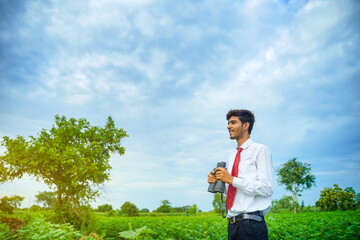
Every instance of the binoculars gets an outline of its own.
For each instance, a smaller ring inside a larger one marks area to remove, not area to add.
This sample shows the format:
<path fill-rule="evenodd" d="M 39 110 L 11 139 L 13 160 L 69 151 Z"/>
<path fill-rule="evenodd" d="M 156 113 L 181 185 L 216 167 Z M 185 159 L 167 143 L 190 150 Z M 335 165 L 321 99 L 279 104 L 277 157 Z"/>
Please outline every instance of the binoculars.
<path fill-rule="evenodd" d="M 208 188 L 208 192 L 215 193 L 224 193 L 225 191 L 225 183 L 223 181 L 219 180 L 218 180 L 214 183 L 210 183 Z M 218 162 L 217 164 L 217 168 L 218 167 L 226 168 L 226 162 Z M 214 172 L 214 177 L 216 174 L 216 172 Z"/>

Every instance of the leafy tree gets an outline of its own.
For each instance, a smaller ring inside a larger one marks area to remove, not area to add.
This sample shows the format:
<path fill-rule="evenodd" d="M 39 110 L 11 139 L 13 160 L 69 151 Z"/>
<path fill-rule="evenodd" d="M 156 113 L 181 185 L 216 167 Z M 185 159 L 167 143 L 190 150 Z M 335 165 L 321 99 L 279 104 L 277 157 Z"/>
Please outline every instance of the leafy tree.
<path fill-rule="evenodd" d="M 189 211 L 190 214 L 197 214 L 199 210 L 199 209 L 196 204 L 193 204 L 190 210 Z"/>
<path fill-rule="evenodd" d="M 37 204 L 38 203 L 42 203 L 44 207 L 46 207 L 51 208 L 56 202 L 56 197 L 54 192 L 48 191 L 42 191 L 44 192 L 39 192 L 39 194 L 35 195 Z"/>
<path fill-rule="evenodd" d="M 31 211 L 36 212 L 44 210 L 43 209 L 41 206 L 37 205 L 32 205 L 30 208 Z"/>
<path fill-rule="evenodd" d="M 303 199 L 302 202 L 300 206 L 300 210 L 303 211 L 305 206 L 304 201 Z"/>
<path fill-rule="evenodd" d="M 329 187 L 325 187 L 321 192 L 319 200 L 315 204 L 321 208 L 321 209 L 326 211 L 343 210 L 355 209 L 358 203 L 357 197 L 356 193 L 352 187 L 349 187 L 344 190 L 340 188 L 338 184 L 334 184 L 333 188 Z"/>
<path fill-rule="evenodd" d="M 279 181 L 280 185 L 285 185 L 286 189 L 292 193 L 292 197 L 294 202 L 294 213 L 296 213 L 296 209 L 298 196 L 302 196 L 300 194 L 303 190 L 310 189 L 315 183 L 315 176 L 310 173 L 311 169 L 310 164 L 304 163 L 297 161 L 297 158 L 293 158 L 284 164 L 280 165 L 283 166 L 277 170 L 277 176 L 279 177 Z"/>
<path fill-rule="evenodd" d="M 281 209 L 287 210 L 291 210 L 295 208 L 293 207 L 297 207 L 299 206 L 297 202 L 294 202 L 293 198 L 291 196 L 287 196 L 285 195 L 279 200 L 275 200 L 271 203 L 273 203 L 273 207 L 275 212 Z"/>
<path fill-rule="evenodd" d="M 191 208 L 191 206 L 187 205 L 186 206 L 178 207 L 174 207 L 170 210 L 173 212 L 188 212 Z"/>
<path fill-rule="evenodd" d="M 172 208 L 171 209 L 171 204 L 169 200 L 162 200 L 161 202 L 161 206 L 155 210 L 157 211 L 155 212 L 164 213 L 168 213 L 170 212 Z"/>
<path fill-rule="evenodd" d="M 285 195 L 278 201 L 278 205 L 279 205 L 281 209 L 289 209 L 289 210 L 293 209 L 294 203 L 293 198 L 291 196 L 287 196 Z"/>
<path fill-rule="evenodd" d="M 140 210 L 140 212 L 147 213 L 151 212 L 148 210 L 150 209 L 144 208 Z"/>
<path fill-rule="evenodd" d="M 12 214 L 13 214 L 13 211 L 20 206 L 21 203 L 24 199 L 25 198 L 17 195 L 15 195 L 10 197 L 4 196 L 4 197 L 0 199 L 0 210 L 5 213 Z"/>
<path fill-rule="evenodd" d="M 127 201 L 121 206 L 121 211 L 123 214 L 127 214 L 129 216 L 138 216 L 139 209 L 138 211 L 138 209 L 134 204 Z"/>
<path fill-rule="evenodd" d="M 214 198 L 212 204 L 214 208 L 214 212 L 221 214 L 222 208 L 225 209 L 225 201 L 222 202 L 221 198 L 221 194 L 220 193 L 216 193 L 215 195 L 214 193 Z"/>
<path fill-rule="evenodd" d="M 99 205 L 97 209 L 98 212 L 108 212 L 112 210 L 113 210 L 113 209 L 112 205 L 106 204 L 102 204 L 104 205 Z"/>
<path fill-rule="evenodd" d="M 24 173 L 34 176 L 36 180 L 42 181 L 55 191 L 57 198 L 56 208 L 58 213 L 76 208 L 87 205 L 89 201 L 95 199 L 99 194 L 98 190 L 94 190 L 93 187 L 101 187 L 105 182 L 109 180 L 111 166 L 109 164 L 110 153 L 117 153 L 123 156 L 125 149 L 121 145 L 121 139 L 127 136 L 126 132 L 122 129 L 117 129 L 111 117 L 108 117 L 105 127 L 91 126 L 89 122 L 83 118 L 78 119 L 62 117 L 55 115 L 55 123 L 49 131 L 45 129 L 41 130 L 37 137 L 30 136 L 29 142 L 24 137 L 18 136 L 15 140 L 5 136 L 0 144 L 6 148 L 5 155 L 0 156 L 0 182 L 4 182 L 13 179 L 22 177 Z M 82 216 L 77 212 L 72 215 Z"/>

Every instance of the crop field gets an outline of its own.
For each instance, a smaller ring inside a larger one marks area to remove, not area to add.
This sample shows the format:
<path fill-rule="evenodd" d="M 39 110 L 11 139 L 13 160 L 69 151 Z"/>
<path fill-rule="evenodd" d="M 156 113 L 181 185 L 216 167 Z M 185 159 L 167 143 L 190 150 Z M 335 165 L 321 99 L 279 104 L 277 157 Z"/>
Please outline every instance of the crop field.
<path fill-rule="evenodd" d="M 219 216 L 207 213 L 203 213 L 197 216 L 154 216 L 124 217 L 100 215 L 96 214 L 97 222 L 94 231 L 106 239 L 126 239 L 118 234 L 122 232 L 129 239 L 215 239 L 227 239 L 227 221 Z M 329 212 L 285 213 L 271 213 L 266 216 L 270 239 L 328 239 L 360 239 L 360 210 L 355 211 Z M 6 226 L 0 223 L 0 239 L 65 239 L 79 239 L 84 235 L 74 229 L 70 226 L 51 224 L 41 218 L 41 213 L 32 217 L 29 223 L 18 231 L 18 236 L 5 234 Z M 84 237 L 89 240 L 94 238 Z"/>
<path fill-rule="evenodd" d="M 284 213 L 268 214 L 266 218 L 268 226 L 270 239 L 356 239 L 360 239 L 360 211 L 347 211 L 343 212 L 313 212 L 293 214 L 294 213 Z M 203 215 L 199 216 L 153 217 L 123 218 L 119 217 L 99 217 L 98 222 L 99 231 L 106 230 L 108 239 L 117 239 L 119 232 L 129 230 L 129 223 L 133 229 L 146 226 L 155 233 L 150 235 L 153 239 L 227 239 L 227 221 L 216 215 Z"/>

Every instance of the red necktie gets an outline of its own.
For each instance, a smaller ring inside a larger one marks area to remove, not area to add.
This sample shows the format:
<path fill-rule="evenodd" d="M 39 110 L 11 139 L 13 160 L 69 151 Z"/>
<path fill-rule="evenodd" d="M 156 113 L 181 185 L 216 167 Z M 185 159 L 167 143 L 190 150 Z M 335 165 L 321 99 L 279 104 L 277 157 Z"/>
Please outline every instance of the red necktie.
<path fill-rule="evenodd" d="M 236 192 L 237 189 L 231 184 L 230 186 L 229 184 L 228 190 L 226 202 L 227 207 L 228 211 L 233 205 L 234 200 Z M 236 153 L 235 161 L 233 166 L 231 175 L 235 177 L 238 177 L 238 168 L 240 160 L 240 154 L 242 150 L 242 148 L 238 148 L 237 155 Z"/>

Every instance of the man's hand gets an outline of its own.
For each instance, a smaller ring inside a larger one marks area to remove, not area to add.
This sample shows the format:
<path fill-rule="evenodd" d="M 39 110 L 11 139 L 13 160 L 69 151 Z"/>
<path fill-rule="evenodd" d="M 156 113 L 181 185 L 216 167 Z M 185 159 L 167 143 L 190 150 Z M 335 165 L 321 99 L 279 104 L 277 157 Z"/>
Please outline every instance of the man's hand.
<path fill-rule="evenodd" d="M 211 183 L 215 183 L 216 181 L 216 179 L 214 175 L 215 171 L 211 171 L 208 175 L 208 183 L 210 184 Z"/>
<path fill-rule="evenodd" d="M 223 168 L 219 167 L 215 169 L 216 174 L 216 178 L 217 180 L 221 180 L 225 183 L 232 184 L 233 180 L 233 176 L 231 176 L 225 168 Z"/>

